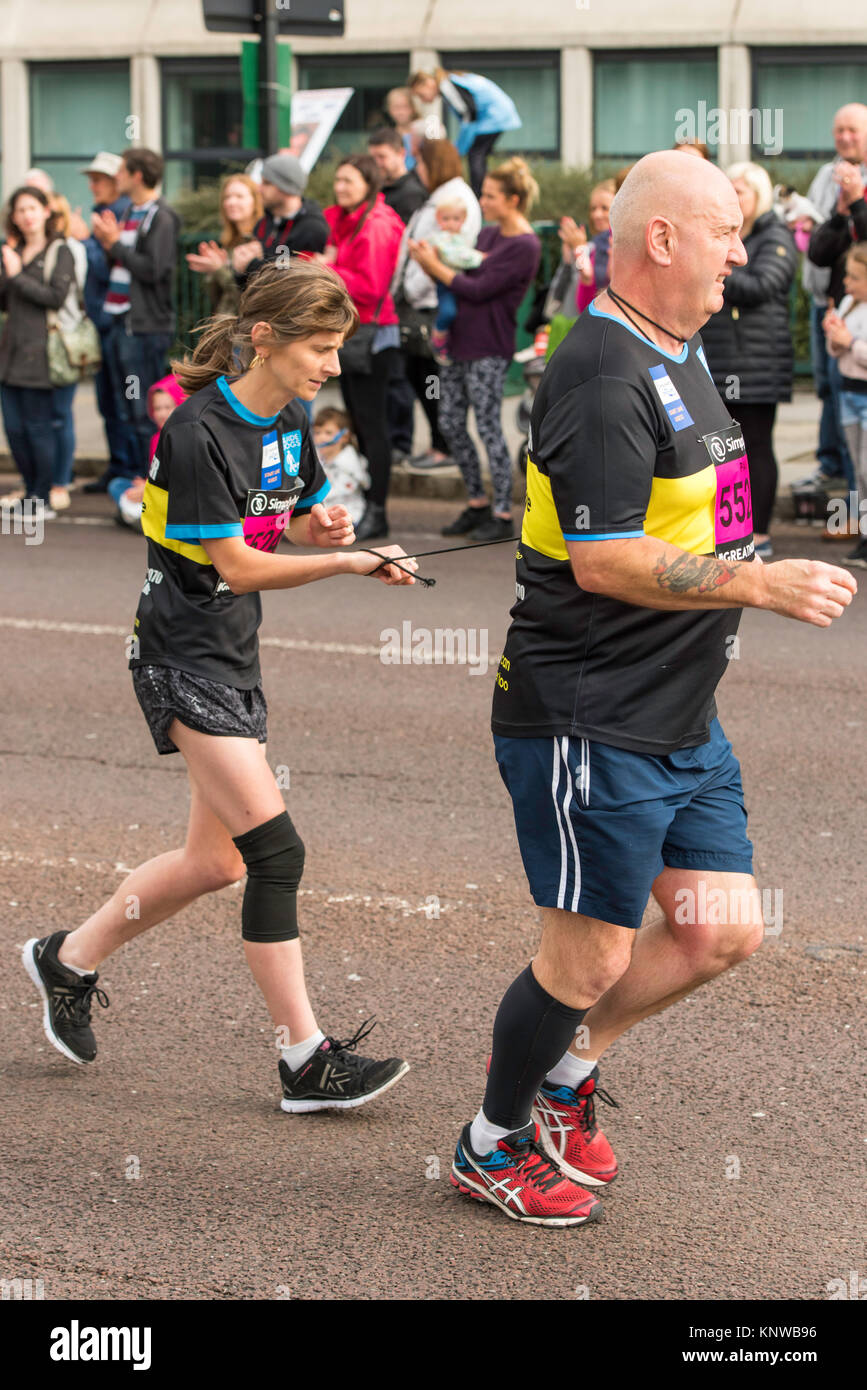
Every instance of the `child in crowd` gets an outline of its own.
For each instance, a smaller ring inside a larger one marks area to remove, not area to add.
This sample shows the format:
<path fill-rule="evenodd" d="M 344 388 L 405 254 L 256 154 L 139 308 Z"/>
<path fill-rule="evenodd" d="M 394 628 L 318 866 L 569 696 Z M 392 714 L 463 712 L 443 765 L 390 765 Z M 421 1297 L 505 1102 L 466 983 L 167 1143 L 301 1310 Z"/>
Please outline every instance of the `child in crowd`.
<path fill-rule="evenodd" d="M 805 197 L 789 186 L 777 185 L 774 188 L 774 210 L 787 224 L 792 232 L 798 250 L 805 255 L 808 249 L 811 234 L 815 227 L 825 220 L 823 214 Z"/>
<path fill-rule="evenodd" d="M 458 272 L 477 268 L 484 259 L 484 254 L 476 250 L 467 233 L 462 231 L 467 215 L 466 205 L 459 201 L 440 203 L 436 208 L 436 219 L 439 231 L 430 236 L 429 241 L 443 263 Z M 438 312 L 431 334 L 431 342 L 435 358 L 441 365 L 448 365 L 450 360 L 448 354 L 449 330 L 458 312 L 457 298 L 449 288 L 437 282 Z"/>
<path fill-rule="evenodd" d="M 330 501 L 345 506 L 354 525 L 359 524 L 365 508 L 364 490 L 371 485 L 366 460 L 358 453 L 356 441 L 351 431 L 351 422 L 348 413 L 335 408 L 324 408 L 316 414 L 313 425 L 313 442 L 331 487 Z"/>
<path fill-rule="evenodd" d="M 156 427 L 150 441 L 149 462 L 153 462 L 161 430 L 176 406 L 186 399 L 186 394 L 172 373 L 154 383 L 148 392 L 147 410 Z M 109 482 L 108 491 L 118 506 L 117 522 L 141 530 L 142 503 L 146 481 L 143 477 L 128 478 L 116 477 Z"/>
<path fill-rule="evenodd" d="M 828 353 L 836 359 L 841 381 L 840 406 L 840 421 L 855 469 L 859 498 L 858 514 L 861 534 L 856 545 L 843 562 L 852 567 L 867 568 L 867 518 L 864 514 L 867 500 L 867 243 L 862 242 L 853 246 L 847 254 L 844 281 L 845 294 L 837 309 L 830 308 L 823 321 Z"/>

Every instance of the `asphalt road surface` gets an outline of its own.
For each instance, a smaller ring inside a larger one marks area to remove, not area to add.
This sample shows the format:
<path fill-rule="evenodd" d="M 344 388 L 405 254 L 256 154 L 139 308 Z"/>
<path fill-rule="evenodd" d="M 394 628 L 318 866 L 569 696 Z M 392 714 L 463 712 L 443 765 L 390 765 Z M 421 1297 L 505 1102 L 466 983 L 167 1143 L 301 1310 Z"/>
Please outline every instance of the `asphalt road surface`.
<path fill-rule="evenodd" d="M 308 848 L 300 905 L 309 986 L 324 1030 L 344 1039 L 370 1014 L 379 1019 L 368 1052 L 407 1057 L 412 1071 L 379 1102 L 346 1114 L 290 1117 L 280 1112 L 274 1036 L 240 949 L 240 885 L 205 899 L 111 957 L 100 975 L 112 1007 L 94 1011 L 100 1058 L 88 1068 L 69 1064 L 44 1040 L 35 992 L 17 959 L 26 938 L 77 924 L 114 891 L 125 869 L 182 841 L 188 804 L 182 760 L 157 757 L 132 692 L 123 651 L 146 565 L 143 539 L 112 526 L 108 500 L 76 498 L 74 517 L 48 526 L 44 545 L 0 537 L 1 678 L 0 920 L 6 985 L 1 999 L 4 1181 L 0 1193 L 0 1276 L 42 1280 L 46 1299 L 368 1299 L 827 1300 L 832 1281 L 864 1274 L 865 1064 L 860 1044 L 866 964 L 864 834 L 867 817 L 867 611 L 863 595 L 830 631 L 748 612 L 719 698 L 721 719 L 742 761 L 760 884 L 783 895 L 783 921 L 754 958 L 623 1037 L 603 1060 L 602 1081 L 621 1108 L 598 1107 L 623 1169 L 596 1226 L 554 1231 L 523 1227 L 457 1196 L 447 1180 L 456 1137 L 480 1104 L 492 1019 L 503 990 L 534 953 L 538 930 L 488 732 L 491 684 L 513 593 L 513 550 L 507 545 L 422 562 L 438 586 L 395 590 L 350 577 L 265 597 L 263 669 L 270 710 L 268 759 L 288 773 L 287 804 Z M 383 631 L 403 626 L 487 633 L 489 666 L 382 663 Z M 394 504 L 395 538 L 414 549 L 434 548 L 455 504 L 409 500 Z M 840 551 L 794 525 L 781 530 L 777 553 L 828 559 Z"/>

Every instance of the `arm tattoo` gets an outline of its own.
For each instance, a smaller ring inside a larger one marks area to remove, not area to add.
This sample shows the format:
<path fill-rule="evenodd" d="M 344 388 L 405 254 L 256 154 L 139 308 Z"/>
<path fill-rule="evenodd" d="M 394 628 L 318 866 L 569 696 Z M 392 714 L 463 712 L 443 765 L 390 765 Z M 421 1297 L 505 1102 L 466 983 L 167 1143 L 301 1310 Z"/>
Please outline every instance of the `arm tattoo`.
<path fill-rule="evenodd" d="M 683 553 L 670 562 L 663 552 L 659 557 L 654 568 L 654 574 L 660 588 L 669 590 L 674 593 L 683 593 L 691 589 L 700 594 L 714 590 L 731 581 L 736 575 L 736 568 L 718 560 L 714 557 Z"/>

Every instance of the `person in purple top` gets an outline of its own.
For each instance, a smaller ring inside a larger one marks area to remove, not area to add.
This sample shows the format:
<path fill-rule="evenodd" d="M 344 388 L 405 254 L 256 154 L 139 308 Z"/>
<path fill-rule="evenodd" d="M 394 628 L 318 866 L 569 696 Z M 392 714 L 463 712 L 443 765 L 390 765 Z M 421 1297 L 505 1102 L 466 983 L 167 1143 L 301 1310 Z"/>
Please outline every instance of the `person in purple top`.
<path fill-rule="evenodd" d="M 459 273 L 445 265 L 426 241 L 410 242 L 410 254 L 428 275 L 450 288 L 458 302 L 458 314 L 451 328 L 450 349 L 451 363 L 440 367 L 439 425 L 467 485 L 468 505 L 455 521 L 443 529 L 444 536 L 470 534 L 473 541 L 502 539 L 512 534 L 512 463 L 502 430 L 501 413 L 504 380 L 515 348 L 516 313 L 540 265 L 540 243 L 525 215 L 538 195 L 538 187 L 525 161 L 515 156 L 485 176 L 479 203 L 486 222 L 475 244 L 485 257 L 478 269 Z M 478 453 L 467 430 L 468 406 L 473 405 L 478 430 L 487 451 L 494 493 L 493 509 L 484 490 Z"/>

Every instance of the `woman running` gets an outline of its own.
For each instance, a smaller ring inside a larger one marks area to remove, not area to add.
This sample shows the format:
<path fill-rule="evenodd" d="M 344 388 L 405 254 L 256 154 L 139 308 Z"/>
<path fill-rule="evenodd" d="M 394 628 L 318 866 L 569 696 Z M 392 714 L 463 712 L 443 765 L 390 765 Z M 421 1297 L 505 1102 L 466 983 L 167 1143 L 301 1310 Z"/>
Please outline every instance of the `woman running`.
<path fill-rule="evenodd" d="M 306 990 L 296 915 L 296 899 L 305 853 L 265 757 L 266 709 L 257 654 L 262 590 L 291 588 L 339 574 L 372 574 L 388 585 L 414 583 L 415 561 L 385 566 L 368 552 L 347 552 L 355 536 L 346 508 L 323 504 L 329 485 L 312 445 L 302 401 L 312 401 L 328 378 L 339 374 L 337 351 L 359 319 L 339 277 L 319 264 L 267 265 L 246 287 L 237 314 L 210 319 L 191 358 L 172 366 L 188 396 L 162 430 L 145 489 L 142 525 L 148 540 L 148 570 L 138 607 L 130 661 L 133 684 L 159 754 L 182 753 L 190 777 L 191 807 L 185 847 L 156 856 L 132 872 L 108 902 L 77 929 L 28 941 L 22 962 L 44 1000 L 43 1027 L 50 1042 L 69 1059 L 86 1064 L 97 1054 L 90 1024 L 92 1001 L 109 1004 L 98 984 L 97 967 L 124 943 L 168 918 L 202 895 L 247 878 L 242 911 L 242 936 L 247 960 L 278 1034 L 284 1111 L 297 1112 L 360 1106 L 392 1086 L 409 1068 L 400 1058 L 373 1061 L 354 1054 L 364 1032 L 341 1044 L 319 1030 Z M 327 548 L 325 556 L 277 555 L 283 530 L 293 543 Z M 381 555 L 404 556 L 399 546 L 387 546 Z M 131 900 L 139 916 L 127 918 Z"/>

